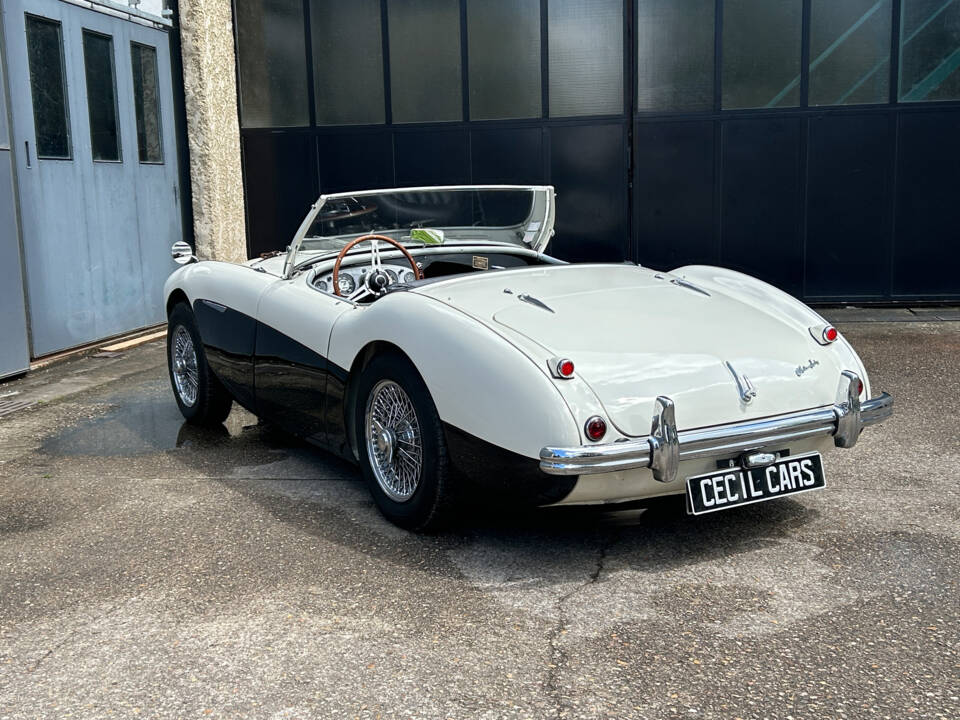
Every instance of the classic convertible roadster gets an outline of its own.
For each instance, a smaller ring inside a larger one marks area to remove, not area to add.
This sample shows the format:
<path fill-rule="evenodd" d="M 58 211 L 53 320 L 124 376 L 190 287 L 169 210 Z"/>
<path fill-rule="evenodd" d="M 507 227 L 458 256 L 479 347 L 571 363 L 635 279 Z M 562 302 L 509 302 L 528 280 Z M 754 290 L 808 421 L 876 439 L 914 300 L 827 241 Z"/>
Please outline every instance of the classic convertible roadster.
<path fill-rule="evenodd" d="M 555 199 L 552 187 L 476 186 L 367 191 L 320 196 L 285 252 L 239 264 L 195 261 L 187 244 L 176 244 L 173 257 L 183 265 L 166 282 L 169 369 L 176 402 L 191 423 L 220 423 L 235 401 L 266 420 L 359 464 L 375 500 L 387 519 L 419 531 L 445 522 L 470 487 L 517 501 L 543 505 L 620 502 L 683 493 L 690 513 L 701 514 L 825 487 L 822 453 L 833 447 L 852 448 L 864 428 L 890 416 L 893 401 L 885 392 L 874 396 L 863 363 L 841 334 L 810 308 L 764 282 L 721 267 L 690 266 L 663 273 L 630 264 L 568 264 L 543 253 L 553 233 Z"/>

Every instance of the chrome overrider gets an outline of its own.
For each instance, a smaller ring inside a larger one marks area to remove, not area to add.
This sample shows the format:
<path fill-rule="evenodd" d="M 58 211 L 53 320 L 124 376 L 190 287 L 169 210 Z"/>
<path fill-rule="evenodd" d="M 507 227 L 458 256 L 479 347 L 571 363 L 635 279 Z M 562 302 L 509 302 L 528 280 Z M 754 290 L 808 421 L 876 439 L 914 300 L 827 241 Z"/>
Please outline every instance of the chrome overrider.
<path fill-rule="evenodd" d="M 676 429 L 674 403 L 669 397 L 661 396 L 655 399 L 655 411 L 650 434 L 637 440 L 599 445 L 562 448 L 544 447 L 540 453 L 540 469 L 547 473 L 557 475 L 581 475 L 613 472 L 650 467 L 656 480 L 665 483 L 675 481 L 680 461 L 707 458 L 737 458 L 741 453 L 781 449 L 793 441 L 824 436 L 833 436 L 836 447 L 849 448 L 855 445 L 863 428 L 883 421 L 893 414 L 893 397 L 885 393 L 861 403 L 859 397 L 860 380 L 854 372 L 844 371 L 841 375 L 836 403 L 832 405 L 763 419 L 682 431 Z"/>

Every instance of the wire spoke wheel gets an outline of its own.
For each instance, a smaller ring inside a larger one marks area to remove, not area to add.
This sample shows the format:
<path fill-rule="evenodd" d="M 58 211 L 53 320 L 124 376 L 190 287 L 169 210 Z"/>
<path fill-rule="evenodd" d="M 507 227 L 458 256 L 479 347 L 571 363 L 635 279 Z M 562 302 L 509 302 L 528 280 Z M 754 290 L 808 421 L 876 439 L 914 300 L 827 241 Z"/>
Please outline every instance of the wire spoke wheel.
<path fill-rule="evenodd" d="M 406 502 L 413 496 L 419 486 L 423 462 L 422 433 L 414 406 L 404 389 L 393 380 L 382 380 L 373 387 L 368 396 L 365 413 L 365 444 L 372 471 L 380 487 L 387 496 L 397 502 Z"/>
<path fill-rule="evenodd" d="M 173 381 L 181 401 L 188 407 L 192 407 L 197 401 L 199 386 L 199 373 L 196 349 L 192 337 L 186 328 L 181 325 L 176 328 L 170 350 Z"/>

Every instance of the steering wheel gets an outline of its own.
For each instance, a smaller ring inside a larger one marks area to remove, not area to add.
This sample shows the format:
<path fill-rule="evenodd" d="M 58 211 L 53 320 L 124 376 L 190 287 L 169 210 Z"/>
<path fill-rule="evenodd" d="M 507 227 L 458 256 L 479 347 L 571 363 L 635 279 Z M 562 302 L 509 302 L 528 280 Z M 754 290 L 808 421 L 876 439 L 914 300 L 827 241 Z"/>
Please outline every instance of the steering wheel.
<path fill-rule="evenodd" d="M 366 275 L 361 285 L 346 299 L 355 300 L 368 294 L 377 297 L 383 295 L 390 282 L 390 276 L 383 268 L 380 255 L 379 242 L 383 241 L 401 251 L 409 263 L 417 280 L 422 279 L 422 274 L 413 256 L 397 241 L 385 235 L 373 234 L 367 234 L 356 238 L 343 247 L 336 258 L 333 268 L 332 280 L 333 290 L 337 296 L 343 297 L 339 285 L 339 273 L 342 262 L 349 251 L 355 246 L 364 241 L 372 242 L 371 253 L 371 270 Z"/>

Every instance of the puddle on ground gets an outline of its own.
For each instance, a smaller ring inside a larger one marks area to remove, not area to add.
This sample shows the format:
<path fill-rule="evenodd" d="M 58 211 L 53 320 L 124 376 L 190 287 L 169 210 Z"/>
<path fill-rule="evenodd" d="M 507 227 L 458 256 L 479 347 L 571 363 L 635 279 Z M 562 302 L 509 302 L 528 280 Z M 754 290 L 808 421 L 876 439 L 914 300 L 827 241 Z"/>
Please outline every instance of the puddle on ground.
<path fill-rule="evenodd" d="M 113 392 L 103 400 L 113 406 L 103 415 L 80 422 L 48 437 L 41 445 L 41 450 L 48 455 L 82 456 L 131 457 L 196 445 L 216 445 L 251 430 L 258 430 L 257 417 L 236 406 L 223 425 L 213 428 L 198 428 L 185 423 L 165 381 L 154 381 Z"/>

